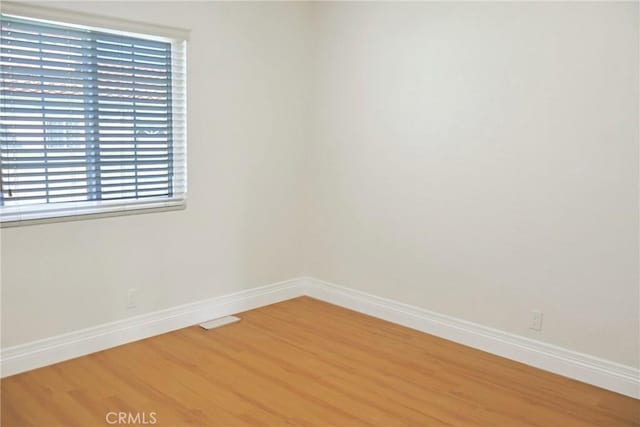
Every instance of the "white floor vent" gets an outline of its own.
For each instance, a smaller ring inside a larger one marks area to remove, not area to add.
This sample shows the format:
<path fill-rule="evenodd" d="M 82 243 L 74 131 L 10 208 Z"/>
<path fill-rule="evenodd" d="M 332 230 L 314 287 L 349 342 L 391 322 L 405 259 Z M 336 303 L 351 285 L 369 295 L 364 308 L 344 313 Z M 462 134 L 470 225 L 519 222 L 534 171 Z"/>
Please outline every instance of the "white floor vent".
<path fill-rule="evenodd" d="M 208 330 L 216 328 L 240 321 L 241 319 L 235 316 L 226 316 L 221 318 L 210 320 L 202 323 L 198 325 L 204 329 Z"/>

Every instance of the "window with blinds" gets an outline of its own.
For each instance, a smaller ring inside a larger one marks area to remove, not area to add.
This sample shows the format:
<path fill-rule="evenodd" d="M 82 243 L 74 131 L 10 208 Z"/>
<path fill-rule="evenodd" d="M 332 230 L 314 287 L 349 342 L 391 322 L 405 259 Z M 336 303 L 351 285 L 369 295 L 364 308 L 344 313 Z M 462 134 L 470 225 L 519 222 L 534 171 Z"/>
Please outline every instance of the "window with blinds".
<path fill-rule="evenodd" d="M 1 26 L 0 49 L 0 213 L 3 221 L 11 221 L 178 205 L 183 203 L 186 191 L 185 151 L 186 147 L 185 84 L 185 41 L 67 25 L 4 15 L 0 19 Z"/>

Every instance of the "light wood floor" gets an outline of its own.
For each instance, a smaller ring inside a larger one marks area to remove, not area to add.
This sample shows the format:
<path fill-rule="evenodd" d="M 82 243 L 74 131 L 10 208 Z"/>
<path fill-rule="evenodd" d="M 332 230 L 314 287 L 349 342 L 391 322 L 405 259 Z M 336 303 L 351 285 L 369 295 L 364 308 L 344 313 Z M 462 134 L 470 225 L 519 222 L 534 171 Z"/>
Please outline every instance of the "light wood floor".
<path fill-rule="evenodd" d="M 304 297 L 243 313 L 241 322 L 206 332 L 195 326 L 4 379 L 1 385 L 2 426 L 83 426 L 106 425 L 105 416 L 110 412 L 146 413 L 146 421 L 158 420 L 156 425 L 277 426 L 289 425 L 334 427 L 367 425 L 384 426 L 408 425 L 421 426 L 621 426 L 640 425 L 640 401 L 609 392 L 389 323 Z"/>

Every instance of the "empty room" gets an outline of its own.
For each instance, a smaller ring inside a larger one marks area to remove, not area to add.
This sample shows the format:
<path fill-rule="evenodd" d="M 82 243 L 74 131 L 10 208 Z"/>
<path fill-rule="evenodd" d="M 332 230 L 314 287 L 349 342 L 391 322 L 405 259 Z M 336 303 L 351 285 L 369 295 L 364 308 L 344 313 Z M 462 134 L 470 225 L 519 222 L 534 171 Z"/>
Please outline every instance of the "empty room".
<path fill-rule="evenodd" d="M 369 2 L 365 1 L 1 1 L 0 6 L 0 423 L 1 427 L 124 426 L 354 426 L 640 427 L 640 1 Z"/>

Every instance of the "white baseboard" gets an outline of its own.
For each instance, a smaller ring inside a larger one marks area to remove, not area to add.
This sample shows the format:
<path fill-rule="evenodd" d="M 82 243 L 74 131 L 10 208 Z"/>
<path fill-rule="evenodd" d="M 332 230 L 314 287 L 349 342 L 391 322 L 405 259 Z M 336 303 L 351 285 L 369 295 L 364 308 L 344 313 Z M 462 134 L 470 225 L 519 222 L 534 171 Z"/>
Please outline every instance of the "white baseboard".
<path fill-rule="evenodd" d="M 0 353 L 0 372 L 3 377 L 85 355 L 206 321 L 301 296 L 302 279 L 292 279 L 286 281 L 250 289 L 205 300 L 178 306 L 85 329 L 3 349 Z"/>
<path fill-rule="evenodd" d="M 596 357 L 516 335 L 395 301 L 379 297 L 360 291 L 340 286 L 309 277 L 305 284 L 305 294 L 321 300 L 462 344 L 564 376 L 632 397 L 640 399 L 640 370 Z"/>
<path fill-rule="evenodd" d="M 19 373 L 196 324 L 211 319 L 225 316 L 305 295 L 456 342 L 635 398 L 640 398 L 640 370 L 591 356 L 437 313 L 424 309 L 322 281 L 314 278 L 297 278 L 270 285 L 255 288 L 101 325 L 4 349 L 0 353 L 0 371 L 2 377 Z"/>

